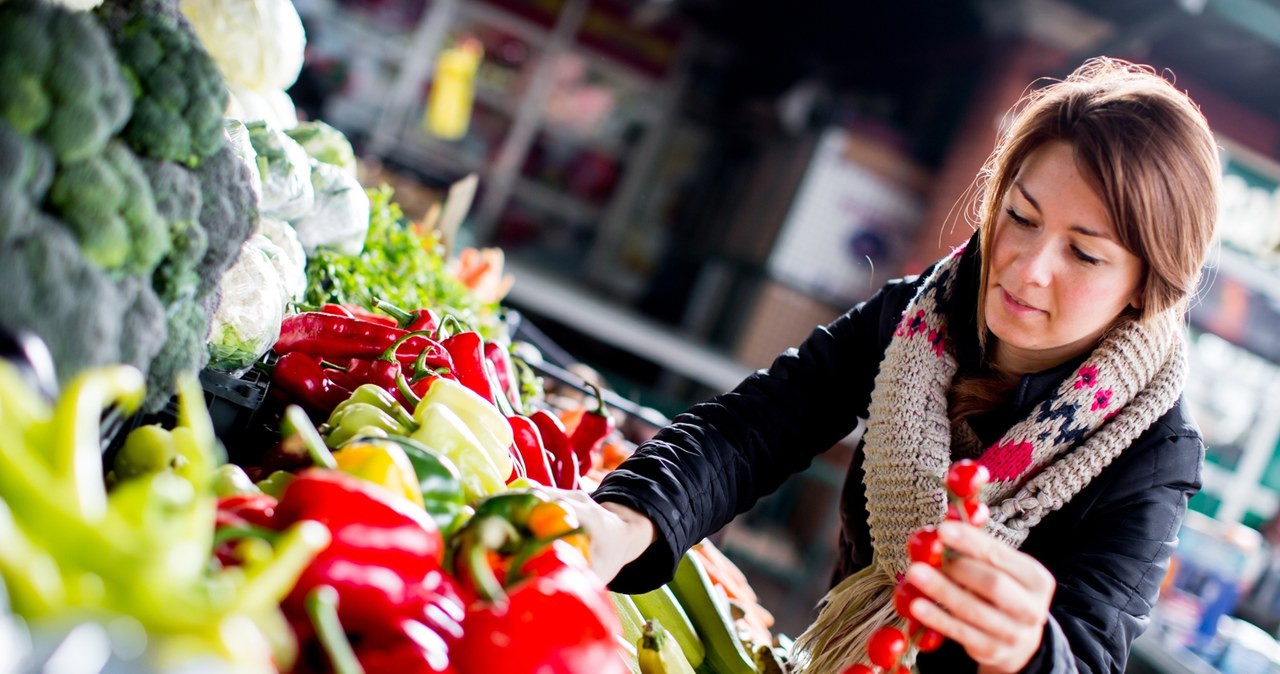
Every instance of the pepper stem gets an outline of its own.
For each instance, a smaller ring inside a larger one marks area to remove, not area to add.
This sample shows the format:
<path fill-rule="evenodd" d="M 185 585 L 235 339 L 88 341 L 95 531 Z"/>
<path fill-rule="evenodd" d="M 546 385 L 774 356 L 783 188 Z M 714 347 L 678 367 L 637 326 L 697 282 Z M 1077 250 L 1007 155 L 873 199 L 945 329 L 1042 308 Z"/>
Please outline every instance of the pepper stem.
<path fill-rule="evenodd" d="M 591 412 L 601 416 L 609 416 L 605 402 L 603 393 L 597 385 L 588 381 L 584 381 L 584 385 L 591 390 L 597 401 L 596 407 Z"/>
<path fill-rule="evenodd" d="M 364 670 L 358 660 L 341 624 L 338 613 L 338 593 L 331 585 L 321 585 L 310 591 L 306 598 L 306 610 L 316 631 L 317 636 L 329 659 L 336 674 L 364 674 Z"/>
<path fill-rule="evenodd" d="M 396 374 L 396 385 L 398 390 L 412 408 L 416 409 L 421 402 L 421 398 L 413 390 L 408 381 L 402 372 Z"/>
<path fill-rule="evenodd" d="M 373 306 L 375 310 L 380 310 L 396 320 L 400 327 L 403 328 L 411 324 L 415 319 L 414 315 L 386 301 L 379 298 L 373 298 Z"/>
<path fill-rule="evenodd" d="M 330 469 L 337 469 L 337 464 L 332 453 L 325 444 L 323 439 L 303 409 L 296 405 L 289 405 L 285 411 L 282 426 L 282 433 L 285 437 L 296 436 L 300 439 L 309 457 L 315 465 Z"/>
<path fill-rule="evenodd" d="M 429 331 L 415 331 L 407 333 L 399 338 L 394 342 L 379 356 L 379 360 L 397 362 L 396 354 L 401 346 L 406 342 L 415 337 L 424 337 L 431 340 L 432 333 Z"/>
<path fill-rule="evenodd" d="M 432 374 L 440 374 L 449 372 L 449 368 L 443 368 L 431 369 L 426 366 L 426 360 L 431 352 L 429 348 L 420 352 L 414 364 L 414 371 L 413 380 L 417 381 Z"/>
<path fill-rule="evenodd" d="M 450 336 L 466 331 L 467 327 L 453 314 L 445 314 L 441 319 L 436 329 L 436 339 L 444 339 L 446 334 Z M 446 330 L 449 327 L 452 331 Z"/>

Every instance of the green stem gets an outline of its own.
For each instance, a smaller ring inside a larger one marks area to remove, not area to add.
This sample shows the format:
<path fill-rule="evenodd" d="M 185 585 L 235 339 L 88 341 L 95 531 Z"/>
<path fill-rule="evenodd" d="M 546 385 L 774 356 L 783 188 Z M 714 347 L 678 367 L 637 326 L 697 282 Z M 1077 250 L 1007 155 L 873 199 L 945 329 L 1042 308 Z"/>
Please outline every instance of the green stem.
<path fill-rule="evenodd" d="M 286 435 L 297 435 L 300 439 L 309 456 L 315 465 L 334 470 L 338 467 L 332 453 L 325 444 L 323 439 L 303 409 L 296 405 L 289 405 L 285 411 L 282 429 Z"/>
<path fill-rule="evenodd" d="M 394 305 L 379 298 L 373 298 L 373 305 L 374 309 L 385 313 L 396 320 L 401 328 L 405 327 L 412 323 L 415 317 L 408 312 Z"/>
<path fill-rule="evenodd" d="M 394 342 L 379 356 L 379 360 L 394 362 L 397 361 L 396 355 L 399 349 L 404 343 L 413 338 L 421 336 L 431 340 L 433 332 L 427 331 L 415 331 L 407 333 L 399 338 Z M 421 353 L 426 353 L 426 349 Z M 419 358 L 423 357 L 420 353 Z"/>
<path fill-rule="evenodd" d="M 404 377 L 403 373 L 397 373 L 396 378 L 396 384 L 399 391 L 405 398 L 410 403 L 411 407 L 416 408 L 421 402 L 421 398 L 414 392 L 409 384 L 408 380 Z"/>
<path fill-rule="evenodd" d="M 338 614 L 338 593 L 332 586 L 322 585 L 313 589 L 306 597 L 306 610 L 316 630 L 317 636 L 328 657 L 336 674 L 364 674 L 364 670 L 359 662 L 343 629 Z"/>

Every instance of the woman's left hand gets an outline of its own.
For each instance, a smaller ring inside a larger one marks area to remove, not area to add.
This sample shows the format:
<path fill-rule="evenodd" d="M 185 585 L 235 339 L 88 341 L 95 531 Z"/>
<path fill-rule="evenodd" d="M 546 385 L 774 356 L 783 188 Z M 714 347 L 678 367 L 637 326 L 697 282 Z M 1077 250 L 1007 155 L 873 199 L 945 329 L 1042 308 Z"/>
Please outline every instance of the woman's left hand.
<path fill-rule="evenodd" d="M 914 600 L 910 607 L 913 617 L 921 623 L 960 644 L 978 664 L 980 673 L 991 674 L 1021 671 L 1039 649 L 1056 583 L 1052 575 L 1035 559 L 1003 544 L 990 535 L 974 527 L 954 522 L 944 522 L 939 527 L 939 538 L 956 556 L 947 559 L 939 570 L 917 561 L 907 569 L 906 580 L 919 589 L 926 598 Z"/>

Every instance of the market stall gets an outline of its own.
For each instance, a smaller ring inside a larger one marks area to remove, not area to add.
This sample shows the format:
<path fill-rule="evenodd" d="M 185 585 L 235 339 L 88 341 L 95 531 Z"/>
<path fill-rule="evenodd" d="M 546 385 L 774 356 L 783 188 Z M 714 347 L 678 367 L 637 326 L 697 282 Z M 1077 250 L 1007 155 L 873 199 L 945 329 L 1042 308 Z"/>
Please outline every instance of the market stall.
<path fill-rule="evenodd" d="M 663 421 L 542 348 L 502 303 L 513 282 L 499 249 L 454 248 L 452 238 L 477 189 L 474 183 L 438 196 L 432 210 L 411 222 L 391 187 L 370 180 L 344 135 L 321 121 L 297 123 L 286 89 L 301 68 L 304 37 L 291 3 L 202 0 L 109 0 L 103 3 L 5 0 L 0 2 L 0 64 L 11 83 L 0 95 L 0 593 L 0 671 L 365 672 L 782 672 L 786 645 L 740 571 L 707 540 L 688 552 L 673 583 L 645 595 L 611 594 L 588 568 L 588 542 L 574 515 L 546 489 L 589 489 Z"/>

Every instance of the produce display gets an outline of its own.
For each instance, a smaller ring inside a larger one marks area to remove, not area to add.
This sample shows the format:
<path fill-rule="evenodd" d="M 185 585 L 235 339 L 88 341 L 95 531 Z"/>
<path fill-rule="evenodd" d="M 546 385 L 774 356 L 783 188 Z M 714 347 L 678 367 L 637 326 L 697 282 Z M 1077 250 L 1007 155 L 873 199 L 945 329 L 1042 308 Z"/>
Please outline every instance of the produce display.
<path fill-rule="evenodd" d="M 448 251 L 433 222 L 409 223 L 386 186 L 367 190 L 356 181 L 355 152 L 341 133 L 321 123 L 279 124 L 230 102 L 228 90 L 283 92 L 297 44 L 243 21 L 289 4 L 229 0 L 113 0 L 56 4 L 41 0 L 0 0 L 0 67 L 9 77 L 0 102 L 0 333 L 36 337 L 49 349 L 61 393 L 33 380 L 33 355 L 0 358 L 0 673 L 64 670 L 151 672 L 533 672 L 611 674 L 778 672 L 787 666 L 768 616 L 742 573 L 707 540 L 687 553 L 670 585 L 633 597 L 609 592 L 588 567 L 589 543 L 572 510 L 546 488 L 590 489 L 635 447 L 595 382 L 548 381 L 535 375 L 536 348 L 517 343 L 500 302 L 511 284 L 500 249 Z"/>

